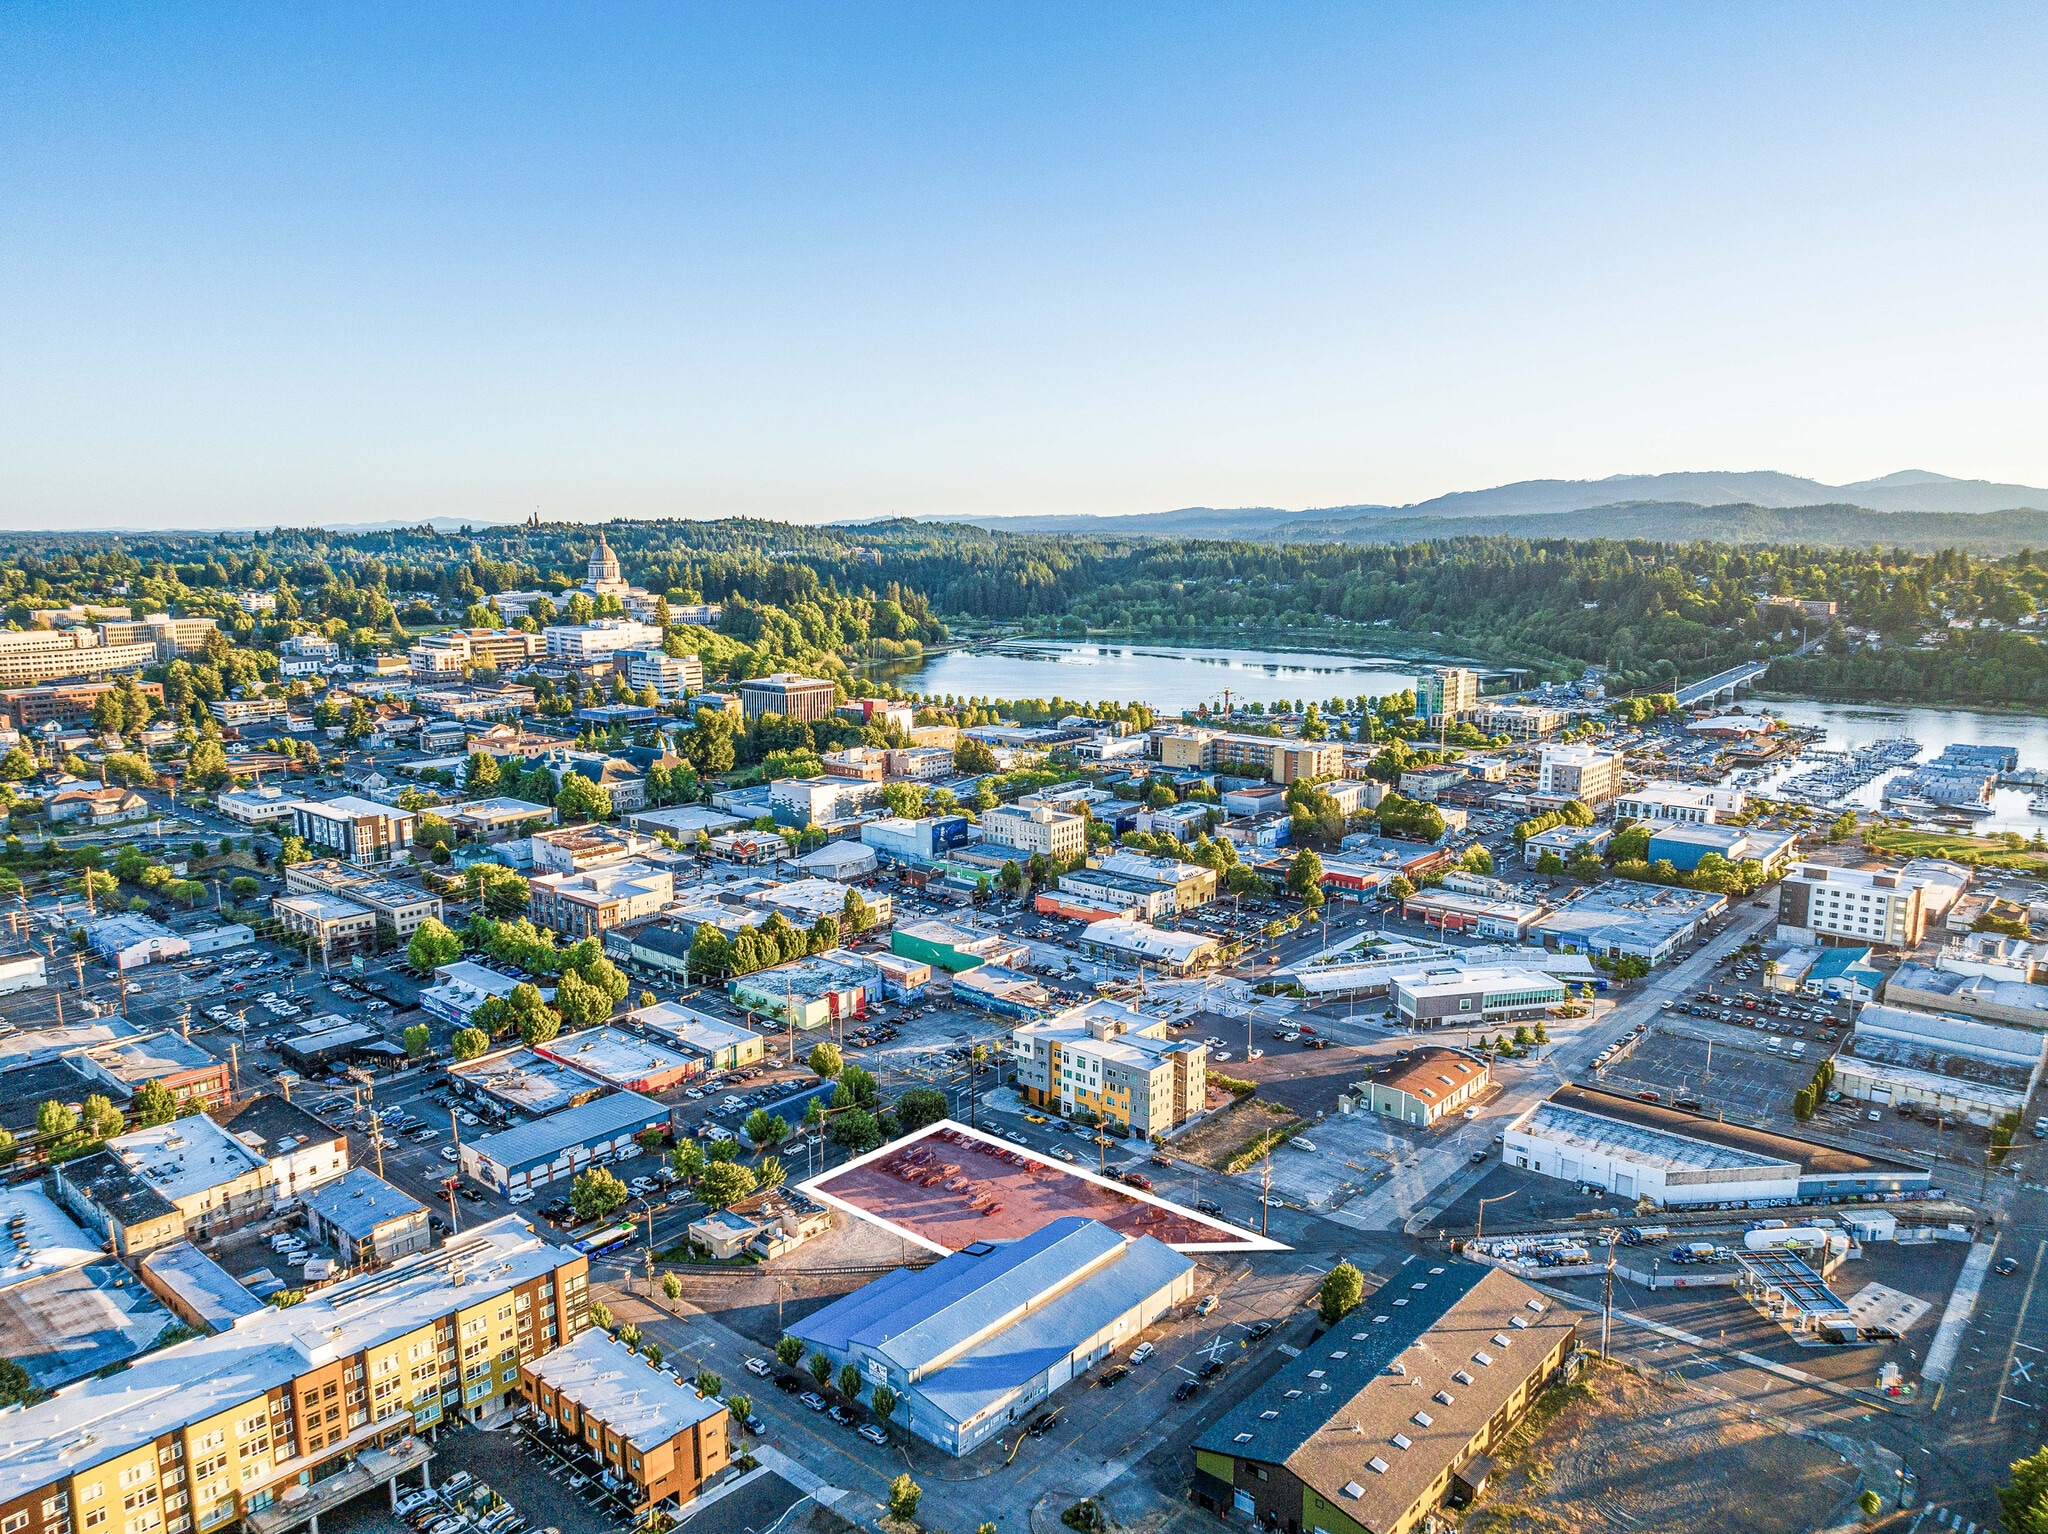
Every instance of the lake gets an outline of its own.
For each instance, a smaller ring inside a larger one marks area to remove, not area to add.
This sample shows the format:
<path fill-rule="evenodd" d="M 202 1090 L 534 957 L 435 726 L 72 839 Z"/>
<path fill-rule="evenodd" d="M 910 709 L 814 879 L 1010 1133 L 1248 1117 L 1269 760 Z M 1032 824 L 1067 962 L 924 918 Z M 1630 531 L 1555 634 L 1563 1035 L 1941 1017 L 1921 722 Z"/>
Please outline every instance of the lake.
<path fill-rule="evenodd" d="M 1207 703 L 1218 707 L 1227 688 L 1233 703 L 1302 699 L 1324 702 L 1333 697 L 1381 696 L 1410 690 L 1427 662 L 1305 651 L 1274 651 L 1140 643 L 1020 641 L 944 652 L 911 667 L 878 669 L 875 675 L 899 687 L 929 694 L 1014 699 L 1055 697 L 1088 702 L 1144 702 L 1167 716 Z"/>
<path fill-rule="evenodd" d="M 914 665 L 883 669 L 876 674 L 905 689 L 942 695 L 1015 699 L 1061 697 L 1078 702 L 1145 702 L 1169 717 L 1206 703 L 1218 706 L 1227 687 L 1234 702 L 1384 695 L 1408 690 L 1428 662 L 1315 651 L 1201 647 L 1164 643 L 1017 641 L 944 652 Z M 1847 751 L 1884 737 L 1905 736 L 1921 741 L 1925 760 L 1953 742 L 2010 745 L 2018 749 L 2022 767 L 2048 768 L 2048 718 L 1957 710 L 1792 700 L 1761 705 L 1788 722 L 1825 728 L 1824 750 Z M 2029 791 L 1999 788 L 1986 830 L 2048 830 L 2048 819 L 2028 813 Z M 1852 796 L 1852 802 L 1871 810 L 1879 807 L 1883 777 Z M 1773 774 L 1764 790 L 1798 769 L 1796 765 Z"/>

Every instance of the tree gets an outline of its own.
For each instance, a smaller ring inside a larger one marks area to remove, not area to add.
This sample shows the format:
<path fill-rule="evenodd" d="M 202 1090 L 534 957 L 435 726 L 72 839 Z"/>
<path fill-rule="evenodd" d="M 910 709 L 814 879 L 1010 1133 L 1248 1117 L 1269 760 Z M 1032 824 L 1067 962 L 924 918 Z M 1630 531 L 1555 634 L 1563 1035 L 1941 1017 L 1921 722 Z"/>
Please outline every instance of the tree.
<path fill-rule="evenodd" d="M 812 927 L 809 938 L 809 948 L 812 953 L 824 953 L 837 948 L 840 944 L 841 932 L 840 925 L 836 918 L 828 915 L 819 918 Z"/>
<path fill-rule="evenodd" d="M 1858 822 L 1855 810 L 1845 811 L 1830 824 L 1826 837 L 1828 844 L 1837 844 L 1856 834 Z"/>
<path fill-rule="evenodd" d="M 256 896 L 260 889 L 259 881 L 252 876 L 242 875 L 232 879 L 229 886 L 229 891 L 234 900 L 239 904 Z"/>
<path fill-rule="evenodd" d="M 555 798 L 555 808 L 567 820 L 607 820 L 614 812 L 612 799 L 608 791 L 579 773 L 564 770 L 559 791 Z"/>
<path fill-rule="evenodd" d="M 1881 1513 L 1884 1504 L 1881 1495 L 1874 1489 L 1865 1489 L 1858 1498 L 1858 1507 L 1866 1517 L 1875 1518 Z"/>
<path fill-rule="evenodd" d="M 799 1339 L 786 1335 L 779 1339 L 775 1347 L 776 1357 L 786 1367 L 794 1368 L 803 1357 L 803 1344 Z"/>
<path fill-rule="evenodd" d="M 806 1064 L 821 1079 L 837 1079 L 843 1068 L 843 1058 L 837 1046 L 827 1042 L 821 1042 L 810 1051 L 806 1058 Z"/>
<path fill-rule="evenodd" d="M 613 1324 L 613 1317 L 608 1307 L 599 1301 L 592 1301 L 588 1308 L 589 1318 L 594 1326 L 601 1330 L 610 1331 Z"/>
<path fill-rule="evenodd" d="M 886 1426 L 900 1401 L 897 1393 L 887 1384 L 878 1384 L 872 1389 L 870 1397 L 870 1407 L 878 1419 Z"/>
<path fill-rule="evenodd" d="M 759 1182 L 751 1169 L 732 1161 L 716 1161 L 707 1166 L 697 1182 L 697 1194 L 710 1209 L 722 1209 L 756 1191 Z"/>
<path fill-rule="evenodd" d="M 806 1361 L 806 1368 L 820 1389 L 826 1387 L 831 1376 L 832 1366 L 828 1357 L 822 1353 L 812 1353 Z"/>
<path fill-rule="evenodd" d="M 849 888 L 842 904 L 842 928 L 857 935 L 865 934 L 875 923 L 874 912 L 858 889 Z"/>
<path fill-rule="evenodd" d="M 703 922 L 698 926 L 692 939 L 687 962 L 689 972 L 697 978 L 714 977 L 725 974 L 731 967 L 730 945 L 723 932 L 710 922 Z"/>
<path fill-rule="evenodd" d="M 744 1132 L 755 1145 L 763 1149 L 770 1149 L 787 1137 L 789 1128 L 786 1120 L 764 1109 L 756 1109 L 748 1115 L 743 1124 Z"/>
<path fill-rule="evenodd" d="M 756 1164 L 755 1171 L 758 1186 L 762 1188 L 781 1187 L 787 1180 L 787 1169 L 777 1157 L 766 1156 Z"/>
<path fill-rule="evenodd" d="M 921 1489 L 907 1472 L 899 1475 L 891 1482 L 889 1496 L 889 1507 L 892 1516 L 906 1522 L 914 1519 L 922 1496 Z"/>
<path fill-rule="evenodd" d="M 1397 874 L 1385 886 L 1388 897 L 1395 901 L 1404 901 L 1415 894 L 1415 886 L 1405 875 Z"/>
<path fill-rule="evenodd" d="M 733 1421 L 745 1425 L 753 1416 L 751 1397 L 743 1392 L 728 1398 L 727 1405 Z"/>
<path fill-rule="evenodd" d="M 462 941 L 440 920 L 428 917 L 416 928 L 407 945 L 407 959 L 412 968 L 420 974 L 429 974 L 439 966 L 455 962 L 462 953 Z"/>
<path fill-rule="evenodd" d="M 840 1394 L 850 1402 L 858 1400 L 863 1384 L 863 1377 L 858 1366 L 849 1362 L 840 1367 L 837 1374 L 836 1383 Z"/>
<path fill-rule="evenodd" d="M 683 1287 L 681 1280 L 675 1273 L 671 1272 L 662 1275 L 661 1286 L 663 1294 L 672 1304 L 680 1299 Z"/>
<path fill-rule="evenodd" d="M 827 1136 L 851 1154 L 860 1154 L 882 1143 L 883 1138 L 879 1124 L 874 1116 L 861 1109 L 848 1109 L 834 1117 Z"/>
<path fill-rule="evenodd" d="M 592 1167 L 577 1176 L 572 1184 L 570 1199 L 572 1208 L 578 1217 L 586 1221 L 605 1218 L 628 1199 L 627 1187 L 605 1167 Z"/>
<path fill-rule="evenodd" d="M 16 1138 L 10 1131 L 0 1130 L 0 1167 L 4 1167 L 12 1163 L 18 1155 L 18 1146 Z"/>
<path fill-rule="evenodd" d="M 595 1026 L 609 1019 L 613 1009 L 613 998 L 603 990 L 586 982 L 574 969 L 568 969 L 559 977 L 555 1006 L 564 1021 L 573 1029 Z"/>
<path fill-rule="evenodd" d="M 177 1101 L 171 1092 L 161 1081 L 151 1080 L 143 1083 L 134 1093 L 131 1104 L 137 1127 L 153 1127 L 167 1123 L 177 1116 Z"/>
<path fill-rule="evenodd" d="M 880 1087 L 874 1075 L 860 1066 L 846 1066 L 839 1074 L 832 1098 L 832 1108 L 837 1109 L 852 1107 L 872 1111 L 880 1106 Z"/>
<path fill-rule="evenodd" d="M 193 746 L 188 759 L 185 781 L 187 788 L 196 788 L 206 791 L 214 791 L 229 786 L 233 779 L 224 749 L 218 740 L 202 739 Z"/>
<path fill-rule="evenodd" d="M 911 819 L 917 818 L 924 812 L 927 790 L 922 783 L 900 781 L 885 784 L 882 791 L 882 800 L 893 815 Z"/>
<path fill-rule="evenodd" d="M 1536 866 L 1536 872 L 1547 877 L 1555 877 L 1565 875 L 1566 865 L 1556 850 L 1546 849 L 1540 853 Z"/>
<path fill-rule="evenodd" d="M 921 1087 L 905 1090 L 895 1103 L 895 1113 L 899 1130 L 906 1135 L 949 1116 L 950 1105 L 944 1092 L 934 1088 Z"/>
<path fill-rule="evenodd" d="M 2011 1480 L 1997 1491 L 2002 1510 L 2002 1521 L 2009 1534 L 2048 1534 L 2048 1447 L 2043 1447 L 2031 1455 L 2011 1463 L 2009 1469 Z"/>
<path fill-rule="evenodd" d="M 403 1046 L 409 1059 L 417 1059 L 425 1055 L 429 1047 L 430 1035 L 428 1027 L 424 1024 L 412 1024 L 403 1031 Z"/>
<path fill-rule="evenodd" d="M 467 762 L 465 782 L 465 792 L 472 798 L 488 797 L 497 792 L 503 779 L 497 760 L 486 752 L 479 750 L 471 753 Z"/>
<path fill-rule="evenodd" d="M 686 1182 L 694 1182 L 704 1171 L 706 1163 L 702 1150 L 696 1142 L 686 1140 L 674 1146 L 669 1155 L 669 1164 L 674 1173 Z"/>
<path fill-rule="evenodd" d="M 716 1397 L 722 1389 L 722 1379 L 716 1372 L 704 1368 L 697 1374 L 692 1382 L 697 1390 L 706 1398 Z"/>
<path fill-rule="evenodd" d="M 1013 859 L 1007 859 L 998 874 L 997 884 L 1009 898 L 1015 899 L 1022 893 L 1026 882 L 1022 871 Z"/>
<path fill-rule="evenodd" d="M 459 1064 L 484 1054 L 490 1047 L 490 1037 L 480 1029 L 473 1027 L 466 1027 L 455 1032 L 451 1039 L 451 1050 L 455 1061 Z"/>
<path fill-rule="evenodd" d="M 1467 849 L 1460 861 L 1460 866 L 1463 870 L 1484 876 L 1493 876 L 1496 871 L 1495 864 L 1491 854 L 1485 846 L 1476 843 Z"/>
<path fill-rule="evenodd" d="M 312 860 L 312 855 L 298 835 L 286 835 L 282 840 L 277 858 L 280 867 L 286 867 Z"/>
<path fill-rule="evenodd" d="M 25 781 L 35 775 L 37 769 L 34 758 L 18 745 L 7 751 L 4 757 L 0 757 L 0 779 L 16 782 Z"/>
<path fill-rule="evenodd" d="M 1319 1311 L 1324 1324 L 1333 1326 L 1360 1302 L 1364 1293 L 1362 1272 L 1348 1261 L 1342 1261 L 1325 1273 L 1319 1292 Z"/>
<path fill-rule="evenodd" d="M 0 1407 L 33 1403 L 38 1395 L 31 1377 L 20 1364 L 10 1359 L 0 1359 Z"/>
<path fill-rule="evenodd" d="M 1321 858 L 1311 849 L 1302 849 L 1290 862 L 1286 877 L 1286 889 L 1311 910 L 1321 906 L 1323 898 L 1320 883 L 1324 871 Z"/>

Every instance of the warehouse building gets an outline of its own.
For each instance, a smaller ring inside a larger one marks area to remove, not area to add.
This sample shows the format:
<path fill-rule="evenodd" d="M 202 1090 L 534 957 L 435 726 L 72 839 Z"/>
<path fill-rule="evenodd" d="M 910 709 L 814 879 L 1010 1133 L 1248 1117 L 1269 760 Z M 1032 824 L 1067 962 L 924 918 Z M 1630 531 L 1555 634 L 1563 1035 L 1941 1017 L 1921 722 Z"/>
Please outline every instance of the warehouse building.
<path fill-rule="evenodd" d="M 1447 1048 L 1427 1047 L 1416 1050 L 1407 1060 L 1397 1060 L 1386 1073 L 1359 1084 L 1364 1088 L 1361 1105 L 1374 1114 L 1389 1117 L 1414 1127 L 1428 1128 L 1480 1098 L 1490 1083 L 1490 1070 L 1484 1058 L 1471 1052 Z"/>
<path fill-rule="evenodd" d="M 1716 824 L 1665 823 L 1652 825 L 1647 854 L 1648 862 L 1668 861 L 1682 873 L 1696 870 L 1704 858 L 1713 854 L 1734 865 L 1753 860 L 1762 864 L 1768 874 L 1776 874 L 1797 847 L 1797 833 L 1764 828 Z"/>
<path fill-rule="evenodd" d="M 1984 1021 L 2048 1031 L 2048 986 L 2025 980 L 2026 968 L 2004 968 L 2003 974 L 1953 971 L 1944 966 L 1932 968 L 1913 962 L 1902 963 L 1883 984 L 1885 1000 L 1898 1006 L 1953 1013 Z M 1849 948 L 1828 949 L 1829 954 L 1856 952 Z"/>
<path fill-rule="evenodd" d="M 1725 895 L 1616 878 L 1604 881 L 1542 916 L 1530 929 L 1530 937 L 1547 949 L 1598 955 L 1613 959 L 1633 956 L 1655 967 L 1698 939 L 1705 924 L 1728 907 Z"/>
<path fill-rule="evenodd" d="M 1200 933 L 1172 931 L 1127 918 L 1119 917 L 1094 922 L 1084 929 L 1079 941 L 1084 949 L 1115 961 L 1144 966 L 1165 974 L 1185 974 L 1214 959 L 1221 947 L 1215 939 Z"/>
<path fill-rule="evenodd" d="M 459 1152 L 461 1172 L 478 1183 L 502 1193 L 569 1180 L 592 1164 L 605 1164 L 640 1153 L 635 1137 L 647 1129 L 664 1130 L 669 1126 L 669 1111 L 653 1099 L 630 1092 L 620 1092 L 463 1145 Z"/>
<path fill-rule="evenodd" d="M 728 995 L 734 1004 L 750 1014 L 763 1014 L 785 1027 L 809 1030 L 827 1026 L 836 1020 L 866 1017 L 870 988 L 877 983 L 877 972 L 867 960 L 849 950 L 836 949 L 771 967 L 729 982 Z"/>
<path fill-rule="evenodd" d="M 2030 1028 L 1876 1003 L 1859 1010 L 1852 1035 L 1853 1050 L 1858 1055 L 1912 1062 L 1944 1056 L 1972 1060 L 2025 1073 L 2035 1072 L 2048 1050 L 2048 1035 Z"/>
<path fill-rule="evenodd" d="M 979 932 L 934 919 L 895 928 L 891 934 L 891 952 L 897 956 L 957 973 L 986 962 L 1014 966 L 1028 961 L 1028 948 L 1008 938 Z"/>
<path fill-rule="evenodd" d="M 448 1077 L 457 1094 L 474 1100 L 487 1098 L 510 1112 L 538 1118 L 589 1102 L 606 1094 L 607 1086 L 526 1046 L 513 1046 L 447 1066 Z"/>
<path fill-rule="evenodd" d="M 1497 1452 L 1544 1388 L 1564 1370 L 1576 1347 L 1578 1317 L 1503 1270 L 1453 1260 L 1368 1296 L 1346 1321 L 1311 1345 L 1195 1438 L 1194 1500 L 1209 1511 L 1295 1534 L 1405 1534 L 1421 1528 L 1440 1505 L 1470 1502 L 1483 1492 Z"/>
<path fill-rule="evenodd" d="M 1050 994 L 1044 986 L 1030 976 L 1002 965 L 980 965 L 955 977 L 952 986 L 953 997 L 957 1002 L 1000 1016 L 1022 1019 L 1041 1016 L 1051 1005 Z"/>
<path fill-rule="evenodd" d="M 622 1031 L 601 1027 L 561 1035 L 535 1047 L 536 1052 L 616 1089 L 650 1095 L 665 1092 L 704 1072 L 701 1057 L 678 1051 Z"/>
<path fill-rule="evenodd" d="M 612 1482 L 625 1489 L 636 1518 L 666 1501 L 679 1506 L 696 1497 L 707 1481 L 724 1470 L 729 1460 L 729 1413 L 716 1397 L 705 1397 L 599 1329 L 591 1329 L 560 1348 L 521 1364 L 520 1391 L 544 1421 L 589 1447 L 607 1469 Z"/>
<path fill-rule="evenodd" d="M 661 1036 L 672 1045 L 699 1060 L 701 1070 L 714 1072 L 730 1070 L 759 1063 L 765 1055 L 766 1038 L 754 1031 L 674 1003 L 664 1002 L 628 1013 L 624 1021 Z"/>
<path fill-rule="evenodd" d="M 796 1322 L 789 1332 L 838 1366 L 851 1361 L 868 1381 L 895 1389 L 910 1430 L 949 1454 L 962 1455 L 1025 1419 L 1062 1386 L 1136 1337 L 1165 1311 L 1193 1295 L 1195 1263 L 1149 1235 L 1131 1241 L 1095 1220 L 1065 1216 L 1027 1236 L 1001 1245 L 979 1241 L 922 1269 L 900 1268 Z"/>
<path fill-rule="evenodd" d="M 1702 1117 L 1598 1089 L 1567 1085 L 1527 1110 L 1505 1130 L 1503 1157 L 1507 1163 L 1573 1183 L 1594 1185 L 1620 1198 L 1645 1198 L 1671 1206 L 1755 1200 L 1805 1200 L 1926 1190 L 1930 1185 L 1929 1169 L 1908 1162 L 1844 1149 Z"/>

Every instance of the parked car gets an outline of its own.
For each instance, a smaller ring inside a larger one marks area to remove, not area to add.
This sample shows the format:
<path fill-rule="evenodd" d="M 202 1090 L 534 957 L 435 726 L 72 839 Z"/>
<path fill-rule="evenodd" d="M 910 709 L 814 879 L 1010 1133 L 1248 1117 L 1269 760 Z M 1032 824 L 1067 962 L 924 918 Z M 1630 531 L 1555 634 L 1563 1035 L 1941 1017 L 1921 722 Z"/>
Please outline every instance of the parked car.
<path fill-rule="evenodd" d="M 1199 1393 L 1201 1386 L 1196 1380 L 1184 1380 L 1175 1389 L 1173 1399 L 1177 1402 L 1182 1402 Z"/>
<path fill-rule="evenodd" d="M 824 1412 L 827 1408 L 827 1404 L 822 1396 L 813 1391 L 808 1391 L 799 1396 L 800 1403 L 814 1412 Z"/>
<path fill-rule="evenodd" d="M 885 1432 L 874 1424 L 870 1423 L 861 1425 L 857 1430 L 857 1435 L 869 1442 L 878 1446 L 887 1446 L 888 1438 Z"/>
<path fill-rule="evenodd" d="M 770 1367 L 765 1360 L 758 1357 L 753 1357 L 745 1360 L 743 1367 L 749 1373 L 761 1378 L 767 1378 L 771 1372 Z"/>
<path fill-rule="evenodd" d="M 1150 1358 L 1156 1350 L 1151 1342 L 1143 1342 L 1130 1355 L 1130 1364 L 1141 1364 Z"/>

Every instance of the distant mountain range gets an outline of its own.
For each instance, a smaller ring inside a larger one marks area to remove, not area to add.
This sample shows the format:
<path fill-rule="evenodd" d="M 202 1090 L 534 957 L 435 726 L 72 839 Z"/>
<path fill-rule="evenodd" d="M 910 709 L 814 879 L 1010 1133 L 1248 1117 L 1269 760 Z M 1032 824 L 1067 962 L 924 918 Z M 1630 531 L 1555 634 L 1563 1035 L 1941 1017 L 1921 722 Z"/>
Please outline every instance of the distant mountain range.
<path fill-rule="evenodd" d="M 1779 510 L 1980 516 L 2012 511 L 2048 511 L 2048 489 L 1910 471 L 1840 486 L 1772 471 L 1619 475 L 1594 481 L 1529 480 L 1477 491 L 1456 492 L 1406 506 L 1362 504 L 1293 511 L 1270 507 L 1198 508 L 1123 516 L 948 516 L 926 519 L 962 522 L 1000 531 L 1255 539 L 1261 541 L 1375 540 L 1364 524 L 1376 520 L 1410 525 L 1470 519 L 1520 519 L 1659 506 L 1749 512 Z M 1805 528 L 1801 526 L 1767 537 L 1741 538 L 1734 541 L 1822 541 Z M 1438 537 L 1481 531 L 1460 525 L 1412 535 Z M 1660 515 L 1668 536 L 1721 537 L 1719 533 L 1669 531 L 1669 517 Z M 1892 542 L 1896 534 L 1868 529 L 1871 541 Z M 1574 536 L 1593 536 L 1582 519 L 1574 519 Z"/>

